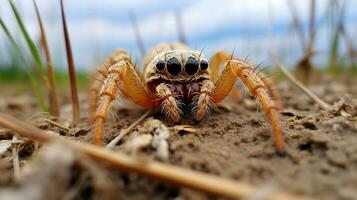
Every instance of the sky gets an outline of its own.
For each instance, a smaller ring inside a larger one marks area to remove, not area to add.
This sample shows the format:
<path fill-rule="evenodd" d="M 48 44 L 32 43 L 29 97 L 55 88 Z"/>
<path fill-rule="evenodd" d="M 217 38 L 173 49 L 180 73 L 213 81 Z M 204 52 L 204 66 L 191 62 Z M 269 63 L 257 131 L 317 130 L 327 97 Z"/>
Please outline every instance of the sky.
<path fill-rule="evenodd" d="M 155 45 L 161 42 L 178 42 L 178 36 L 175 15 L 180 12 L 184 33 L 190 47 L 194 49 L 202 49 L 208 59 L 216 51 L 234 51 L 236 56 L 243 58 L 248 57 L 253 64 L 262 62 L 271 65 L 270 49 L 276 49 L 286 63 L 292 65 L 303 53 L 301 44 L 298 39 L 295 31 L 291 29 L 292 16 L 288 6 L 287 0 L 198 0 L 194 1 L 170 0 L 90 0 L 75 1 L 64 0 L 65 11 L 76 65 L 79 70 L 93 70 L 103 62 L 108 54 L 118 48 L 124 49 L 133 55 L 135 62 L 140 63 L 141 58 L 130 19 L 130 13 L 134 14 L 147 51 Z M 55 66 L 60 69 L 66 69 L 66 58 L 60 14 L 59 0 L 37 0 L 44 23 L 51 51 Z M 314 63 L 323 64 L 326 60 L 331 37 L 330 24 L 326 17 L 328 0 L 316 0 L 316 23 L 318 28 L 315 45 L 315 49 L 319 53 L 314 58 Z M 32 0 L 13 0 L 19 9 L 32 38 L 39 44 L 39 29 L 33 5 Z M 0 16 L 20 43 L 24 43 L 7 0 L 0 0 Z M 347 9 L 345 13 L 346 29 L 351 37 L 357 33 L 357 1 L 353 0 L 346 0 Z M 306 35 L 308 26 L 309 0 L 293 1 Z M 2 30 L 0 30 L 0 66 L 10 63 L 9 43 Z M 29 51 L 24 44 L 21 52 L 29 57 Z M 341 53 L 346 52 L 345 47 L 341 44 Z"/>

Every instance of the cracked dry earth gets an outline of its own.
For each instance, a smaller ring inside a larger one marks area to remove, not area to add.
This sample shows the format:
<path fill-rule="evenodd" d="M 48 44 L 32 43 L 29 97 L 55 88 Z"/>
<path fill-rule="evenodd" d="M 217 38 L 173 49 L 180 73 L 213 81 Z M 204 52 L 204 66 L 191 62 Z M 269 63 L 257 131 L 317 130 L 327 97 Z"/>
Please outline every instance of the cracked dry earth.
<path fill-rule="evenodd" d="M 275 156 L 271 127 L 263 111 L 259 112 L 255 100 L 250 97 L 245 97 L 239 102 L 227 100 L 205 120 L 199 124 L 184 118 L 181 124 L 191 125 L 196 131 L 192 132 L 176 129 L 158 114 L 153 115 L 171 130 L 169 136 L 164 139 L 167 143 L 168 157 L 158 157 L 158 148 L 150 142 L 155 136 L 152 128 L 147 128 L 151 118 L 143 122 L 128 136 L 124 137 L 114 150 L 129 153 L 127 147 L 133 137 L 147 134 L 147 143 L 140 143 L 133 156 L 148 159 L 158 159 L 165 162 L 199 171 L 250 183 L 262 189 L 271 192 L 282 190 L 297 194 L 301 194 L 318 199 L 357 199 L 357 88 L 356 84 L 341 84 L 325 80 L 324 84 L 311 86 L 311 91 L 335 106 L 333 111 L 321 110 L 299 91 L 286 82 L 279 83 L 278 87 L 286 108 L 280 112 L 280 116 L 288 152 L 287 156 L 282 158 Z M 16 179 L 13 175 L 11 146 L 11 135 L 9 131 L 0 129 L 0 172 L 0 198 L 33 199 L 89 199 L 215 199 L 204 194 L 140 176 L 134 173 L 125 173 L 89 159 L 85 156 L 68 148 L 57 145 L 40 146 L 28 139 L 20 138 L 14 146 L 19 150 L 21 176 Z M 91 142 L 91 127 L 87 125 L 85 116 L 82 123 L 74 127 L 69 122 L 71 109 L 69 96 L 63 95 L 62 102 L 62 117 L 58 119 L 49 118 L 65 127 L 60 128 L 49 123 L 45 114 L 39 113 L 34 98 L 30 95 L 11 92 L 0 97 L 0 111 L 14 116 L 49 132 L 85 142 Z M 125 128 L 142 115 L 145 111 L 124 109 L 113 106 L 113 116 L 105 126 L 105 140 L 108 142 L 118 135 L 121 129 Z M 86 94 L 80 96 L 83 113 L 85 114 Z"/>

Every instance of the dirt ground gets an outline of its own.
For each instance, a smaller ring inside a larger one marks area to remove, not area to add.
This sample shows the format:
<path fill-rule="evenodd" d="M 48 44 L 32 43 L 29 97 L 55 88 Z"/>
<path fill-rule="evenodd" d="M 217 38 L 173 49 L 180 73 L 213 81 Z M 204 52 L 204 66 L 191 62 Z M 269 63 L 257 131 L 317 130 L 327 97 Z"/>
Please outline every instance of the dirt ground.
<path fill-rule="evenodd" d="M 323 84 L 311 86 L 312 91 L 334 106 L 335 110 L 331 111 L 321 110 L 302 93 L 287 82 L 278 83 L 278 87 L 286 108 L 279 112 L 288 153 L 286 157 L 279 157 L 275 154 L 271 127 L 269 121 L 254 99 L 247 96 L 238 102 L 228 99 L 201 123 L 196 123 L 187 118 L 181 124 L 191 125 L 198 131 L 194 133 L 169 129 L 171 130 L 168 140 L 168 157 L 159 157 L 158 148 L 153 145 L 144 145 L 139 149 L 129 147 L 134 138 L 144 134 L 149 134 L 146 123 L 152 119 L 145 121 L 132 133 L 127 136 L 116 146 L 115 150 L 150 159 L 158 159 L 176 165 L 253 184 L 262 190 L 272 192 L 282 190 L 297 194 L 301 194 L 318 199 L 357 199 L 357 80 L 343 84 L 325 80 Z M 13 155 L 11 147 L 0 149 L 0 198 L 29 199 L 68 199 L 216 199 L 188 189 L 177 187 L 132 173 L 120 172 L 101 163 L 96 163 L 85 156 L 67 148 L 54 145 L 42 147 L 27 139 L 19 138 L 15 146 L 19 153 L 21 173 L 19 177 L 14 176 L 12 164 Z M 34 97 L 26 92 L 4 91 L 0 98 L 0 111 L 26 121 L 53 134 L 58 134 L 85 142 L 91 142 L 93 127 L 86 124 L 87 97 L 85 93 L 80 95 L 83 123 L 72 127 L 69 120 L 71 111 L 70 100 L 66 93 L 61 99 L 62 105 L 62 117 L 58 119 L 50 118 L 65 127 L 61 128 L 48 123 L 46 114 L 38 112 Z M 125 128 L 142 115 L 145 111 L 124 109 L 116 105 L 105 128 L 105 140 L 109 142 Z M 0 146 L 13 140 L 10 131 L 0 129 Z M 173 126 L 158 113 L 152 117 L 161 120 L 168 127 Z"/>

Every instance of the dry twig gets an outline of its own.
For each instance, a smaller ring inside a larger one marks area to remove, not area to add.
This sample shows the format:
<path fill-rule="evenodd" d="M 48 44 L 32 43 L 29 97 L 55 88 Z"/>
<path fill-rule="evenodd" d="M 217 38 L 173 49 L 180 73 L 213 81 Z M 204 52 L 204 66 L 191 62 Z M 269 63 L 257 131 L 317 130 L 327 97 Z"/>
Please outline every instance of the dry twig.
<path fill-rule="evenodd" d="M 66 20 L 63 3 L 63 0 L 60 0 L 61 6 L 61 12 L 63 27 L 65 41 L 67 58 L 69 74 L 70 78 L 71 94 L 72 99 L 73 117 L 73 123 L 78 123 L 80 120 L 80 111 L 79 106 L 78 93 L 76 79 L 75 67 L 74 64 L 73 57 L 70 40 L 68 32 Z"/>
<path fill-rule="evenodd" d="M 17 140 L 16 136 L 13 136 L 12 141 L 12 150 L 13 162 L 14 176 L 15 180 L 19 180 L 20 178 L 20 172 L 19 157 L 18 153 L 17 144 L 15 144 Z"/>
<path fill-rule="evenodd" d="M 321 99 L 313 93 L 303 85 L 297 80 L 296 80 L 294 76 L 292 76 L 282 64 L 278 63 L 277 64 L 277 65 L 279 68 L 289 80 L 293 83 L 300 89 L 310 97 L 310 99 L 317 103 L 322 109 L 327 110 L 331 110 L 332 108 L 333 107 Z"/>
<path fill-rule="evenodd" d="M 58 123 L 49 119 L 45 119 L 45 121 L 52 125 L 57 127 L 63 130 L 67 133 L 71 130 L 70 129 L 61 124 Z"/>
<path fill-rule="evenodd" d="M 50 110 L 50 114 L 54 116 L 59 116 L 59 106 L 57 94 L 56 85 L 53 68 L 52 67 L 52 60 L 50 54 L 46 36 L 41 17 L 38 7 L 35 0 L 33 0 L 33 2 L 39 24 L 41 35 L 42 46 L 44 50 L 46 58 L 47 64 L 47 75 L 49 86 L 49 96 Z"/>
<path fill-rule="evenodd" d="M 142 57 L 144 57 L 146 53 L 144 44 L 139 28 L 134 12 L 130 12 L 130 20 L 133 27 L 133 28 L 135 35 L 136 41 L 140 51 Z"/>
<path fill-rule="evenodd" d="M 121 131 L 119 135 L 116 137 L 110 142 L 105 147 L 109 149 L 112 148 L 126 135 L 132 131 L 138 125 L 152 113 L 152 111 L 150 110 L 146 112 L 138 119 L 138 120 L 133 123 L 126 129 Z"/>
<path fill-rule="evenodd" d="M 178 185 L 205 192 L 214 195 L 222 196 L 237 199 L 248 198 L 258 191 L 255 187 L 248 184 L 243 183 L 198 172 L 154 161 L 142 162 L 120 153 L 107 150 L 100 147 L 71 140 L 66 140 L 58 136 L 53 135 L 49 135 L 37 128 L 28 125 L 16 119 L 4 114 L 0 114 L 0 126 L 11 130 L 24 137 L 27 137 L 35 140 L 41 143 L 56 142 L 60 142 L 73 147 L 79 151 L 84 153 L 96 160 L 101 162 L 105 162 L 119 169 L 134 172 Z M 303 199 L 283 192 L 278 192 L 270 195 L 267 199 L 284 200 Z"/>

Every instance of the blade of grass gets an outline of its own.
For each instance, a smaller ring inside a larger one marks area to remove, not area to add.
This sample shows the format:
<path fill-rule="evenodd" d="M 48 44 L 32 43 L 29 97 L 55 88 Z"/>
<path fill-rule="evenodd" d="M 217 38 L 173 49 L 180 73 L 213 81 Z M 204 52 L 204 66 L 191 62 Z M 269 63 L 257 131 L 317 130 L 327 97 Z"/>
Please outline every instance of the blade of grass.
<path fill-rule="evenodd" d="M 72 101 L 73 117 L 73 123 L 78 123 L 80 120 L 80 113 L 78 97 L 78 92 L 76 80 L 76 75 L 75 68 L 71 46 L 70 40 L 68 32 L 66 20 L 63 3 L 63 0 L 60 0 L 61 6 L 61 15 L 62 19 L 63 27 L 65 42 L 67 58 L 69 74 L 70 78 L 71 94 Z"/>
<path fill-rule="evenodd" d="M 107 163 L 118 169 L 136 173 L 153 178 L 164 181 L 180 186 L 189 188 L 208 193 L 212 195 L 221 196 L 234 199 L 248 199 L 259 192 L 257 188 L 249 184 L 238 182 L 228 179 L 183 168 L 155 161 L 149 160 L 141 161 L 119 152 L 111 151 L 101 147 L 72 140 L 67 140 L 56 135 L 50 135 L 35 127 L 26 124 L 16 119 L 4 114 L 0 114 L 0 126 L 11 130 L 17 133 L 23 137 L 27 137 L 42 143 L 55 142 L 59 142 L 86 154 L 99 163 Z M 305 199 L 307 198 L 298 197 L 285 192 L 279 191 L 265 195 L 263 199 L 278 200 L 292 200 Z"/>
<path fill-rule="evenodd" d="M 26 69 L 24 70 L 29 79 L 33 89 L 37 98 L 42 111 L 46 111 L 47 110 L 44 96 L 37 81 L 32 73 L 30 73 L 28 69 Z M 14 48 L 15 52 L 19 55 L 20 59 L 23 63 L 25 65 L 27 64 L 26 60 L 21 53 L 21 51 L 19 47 L 12 36 L 3 20 L 0 17 L 0 24 L 5 33 L 9 39 Z"/>
<path fill-rule="evenodd" d="M 19 13 L 16 7 L 12 1 L 13 0 L 9 0 L 10 5 L 17 22 L 23 35 L 33 57 L 37 65 L 36 65 L 41 75 L 41 78 L 43 78 L 44 74 L 43 66 L 41 60 L 40 54 L 35 45 L 33 41 L 29 35 L 27 30 Z"/>
<path fill-rule="evenodd" d="M 8 29 L 6 25 L 0 17 L 0 24 L 4 31 L 6 35 L 9 39 L 12 44 L 15 45 L 16 45 L 16 43 L 14 39 Z"/>
<path fill-rule="evenodd" d="M 337 23 L 334 28 L 333 33 L 333 38 L 331 42 L 330 48 L 329 63 L 328 70 L 329 72 L 334 74 L 339 71 L 340 71 L 337 63 L 339 47 L 340 45 L 340 37 L 343 33 L 344 20 L 344 16 L 346 9 L 346 1 L 343 1 L 343 2 L 341 6 L 336 2 L 330 6 L 334 6 L 334 7 L 338 13 L 337 16 Z M 333 15 L 333 12 L 330 13 Z"/>
<path fill-rule="evenodd" d="M 47 78 L 49 82 L 49 96 L 50 110 L 50 114 L 54 116 L 59 116 L 59 107 L 57 93 L 55 78 L 52 66 L 52 61 L 48 46 L 47 40 L 46 36 L 41 17 L 38 7 L 35 0 L 33 0 L 33 2 L 35 9 L 40 29 L 41 33 L 41 39 L 43 48 L 45 53 L 47 64 Z"/>

